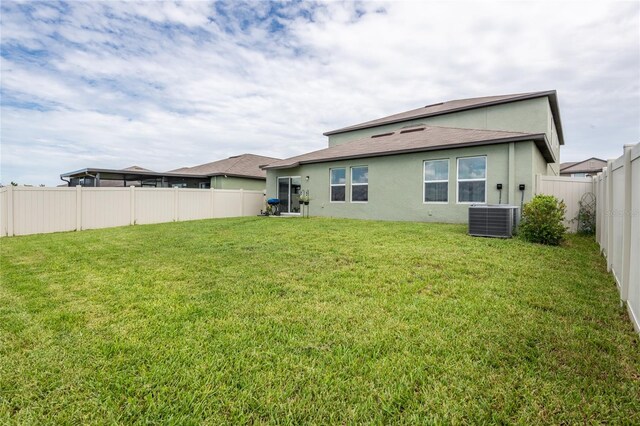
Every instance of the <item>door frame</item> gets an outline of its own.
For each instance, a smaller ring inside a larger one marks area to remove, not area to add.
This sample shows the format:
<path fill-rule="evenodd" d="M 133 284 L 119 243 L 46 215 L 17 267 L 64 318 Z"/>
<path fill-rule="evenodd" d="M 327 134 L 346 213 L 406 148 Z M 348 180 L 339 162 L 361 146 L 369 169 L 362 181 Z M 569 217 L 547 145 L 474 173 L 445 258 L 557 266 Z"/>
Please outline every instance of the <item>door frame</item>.
<path fill-rule="evenodd" d="M 288 211 L 280 214 L 287 215 L 300 215 L 300 212 L 292 212 L 292 179 L 297 178 L 300 180 L 300 188 L 302 181 L 301 176 L 277 176 L 276 183 L 276 192 L 277 198 L 280 198 L 280 179 L 288 179 L 288 188 L 289 186 L 288 193 Z"/>

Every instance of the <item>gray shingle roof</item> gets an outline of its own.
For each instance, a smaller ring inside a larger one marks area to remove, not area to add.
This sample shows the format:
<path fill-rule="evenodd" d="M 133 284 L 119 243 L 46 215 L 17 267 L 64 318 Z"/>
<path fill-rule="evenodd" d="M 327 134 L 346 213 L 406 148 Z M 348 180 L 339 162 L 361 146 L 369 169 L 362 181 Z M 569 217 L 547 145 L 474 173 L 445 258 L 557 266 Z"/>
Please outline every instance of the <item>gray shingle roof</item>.
<path fill-rule="evenodd" d="M 525 93 L 493 96 L 455 100 L 430 105 L 354 125 L 330 131 L 323 134 L 326 136 L 342 133 L 354 130 L 369 128 L 383 125 L 450 113 L 458 111 L 473 109 L 488 106 L 541 97 L 545 96 L 549 98 L 553 116 L 556 123 L 558 133 L 561 144 L 564 144 L 564 140 L 557 99 L 557 94 L 555 90 L 549 91 L 531 92 Z"/>
<path fill-rule="evenodd" d="M 578 163 L 579 162 L 562 162 L 564 163 L 560 163 L 559 169 L 562 171 L 564 169 L 568 167 L 570 167 Z"/>
<path fill-rule="evenodd" d="M 216 161 L 192 167 L 185 167 L 169 171 L 171 173 L 175 173 L 189 175 L 209 176 L 220 175 L 227 175 L 243 177 L 266 178 L 266 172 L 260 168 L 260 166 L 281 160 L 276 158 L 250 154 L 241 154 L 243 155 L 233 156 L 226 159 Z"/>
<path fill-rule="evenodd" d="M 461 147 L 468 146 L 483 145 L 516 141 L 535 141 L 549 162 L 553 160 L 544 134 L 533 134 L 527 133 L 431 126 L 416 126 L 360 139 L 301 155 L 269 163 L 264 169 L 288 168 L 307 163 L 316 163 L 344 159 L 369 157 Z"/>
<path fill-rule="evenodd" d="M 603 167 L 606 167 L 607 163 L 606 161 L 598 158 L 593 157 L 579 162 L 562 163 L 560 166 L 560 173 L 596 173 L 602 170 Z"/>

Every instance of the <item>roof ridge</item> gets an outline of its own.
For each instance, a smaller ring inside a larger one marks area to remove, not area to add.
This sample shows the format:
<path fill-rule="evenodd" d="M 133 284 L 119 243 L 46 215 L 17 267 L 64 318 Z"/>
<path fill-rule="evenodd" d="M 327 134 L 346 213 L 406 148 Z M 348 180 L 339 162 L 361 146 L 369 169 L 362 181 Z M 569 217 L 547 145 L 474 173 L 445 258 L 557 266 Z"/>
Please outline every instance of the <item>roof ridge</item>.
<path fill-rule="evenodd" d="M 234 161 L 224 169 L 223 169 L 226 174 L 248 154 L 242 154 L 237 156 L 232 157 L 228 157 L 228 158 L 224 160 L 219 160 L 222 161 L 230 160 L 234 159 L 236 161 Z"/>
<path fill-rule="evenodd" d="M 570 164 L 563 168 L 566 169 L 579 165 L 587 162 L 591 160 L 596 160 L 601 161 L 606 163 L 606 160 L 601 159 L 596 157 L 591 157 L 581 161 L 573 162 L 573 164 Z M 570 162 L 565 162 L 568 163 L 572 163 Z"/>

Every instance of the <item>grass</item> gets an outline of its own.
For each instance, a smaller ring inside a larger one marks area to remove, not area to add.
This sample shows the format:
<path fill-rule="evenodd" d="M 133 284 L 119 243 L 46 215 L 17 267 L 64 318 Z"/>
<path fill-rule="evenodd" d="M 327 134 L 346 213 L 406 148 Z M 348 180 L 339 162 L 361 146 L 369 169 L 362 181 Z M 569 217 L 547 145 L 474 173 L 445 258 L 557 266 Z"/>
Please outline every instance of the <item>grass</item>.
<path fill-rule="evenodd" d="M 572 235 L 562 247 L 545 247 L 520 241 L 468 237 L 464 226 L 320 219 L 239 218 L 154 225 L 2 239 L 0 302 L 0 423 L 52 424 L 113 423 L 392 423 L 396 424 L 433 423 L 640 423 L 640 343 L 618 301 L 617 290 L 592 239 Z"/>

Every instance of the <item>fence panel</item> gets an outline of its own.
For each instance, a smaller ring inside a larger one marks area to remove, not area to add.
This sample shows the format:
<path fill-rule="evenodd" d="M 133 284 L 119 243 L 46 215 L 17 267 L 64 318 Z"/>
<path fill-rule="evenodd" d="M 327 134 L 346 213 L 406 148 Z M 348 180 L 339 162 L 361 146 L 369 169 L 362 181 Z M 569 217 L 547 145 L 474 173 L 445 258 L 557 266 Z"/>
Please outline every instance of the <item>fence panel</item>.
<path fill-rule="evenodd" d="M 536 194 L 542 194 L 553 195 L 557 198 L 564 201 L 567 207 L 566 211 L 564 224 L 568 227 L 569 232 L 576 232 L 578 223 L 575 219 L 579 212 L 579 203 L 585 193 L 594 193 L 594 186 L 592 178 L 579 178 L 537 175 Z"/>
<path fill-rule="evenodd" d="M 612 193 L 612 209 L 609 213 L 612 223 L 613 241 L 623 241 L 623 228 L 625 193 L 625 172 L 622 161 L 616 161 L 613 166 L 611 177 L 613 182 Z M 612 272 L 619 286 L 622 278 L 623 248 L 623 244 L 613 244 L 611 247 L 611 262 Z"/>
<path fill-rule="evenodd" d="M 147 224 L 171 222 L 177 219 L 177 201 L 176 199 L 179 189 L 171 188 L 135 188 L 135 205 L 134 209 L 135 215 L 135 224 Z"/>
<path fill-rule="evenodd" d="M 13 219 L 13 235 L 22 235 L 76 230 L 77 195 L 75 188 L 46 188 L 12 187 Z"/>
<path fill-rule="evenodd" d="M 265 202 L 264 195 L 263 191 L 252 191 L 244 191 L 244 215 L 256 215 L 260 213 L 260 211 L 265 209 Z"/>
<path fill-rule="evenodd" d="M 640 144 L 625 146 L 625 154 L 618 159 L 609 161 L 605 170 L 593 179 L 598 192 L 599 207 L 597 211 L 597 222 L 599 229 L 597 233 L 597 240 L 603 254 L 607 259 L 607 267 L 613 273 L 620 292 L 621 301 L 626 304 L 629 315 L 636 329 L 640 334 Z"/>
<path fill-rule="evenodd" d="M 212 218 L 212 199 L 213 193 L 211 190 L 193 189 L 180 189 L 178 192 L 178 216 L 177 220 L 183 221 L 188 220 L 192 220 Z"/>
<path fill-rule="evenodd" d="M 120 188 L 83 188 L 81 192 L 81 229 L 94 229 L 130 225 L 131 198 L 129 190 Z"/>
<path fill-rule="evenodd" d="M 84 187 L 62 188 L 0 187 L 0 237 L 7 236 L 103 228 L 139 224 L 145 224 L 224 217 L 251 216 L 258 214 L 263 207 L 264 201 L 263 191 L 171 188 L 90 188 Z"/>
<path fill-rule="evenodd" d="M 215 192 L 214 207 L 213 211 L 214 213 L 214 217 L 218 218 L 244 216 L 242 198 L 243 194 L 239 191 L 231 190 L 218 190 Z"/>
<path fill-rule="evenodd" d="M 637 144 L 631 153 L 631 180 L 631 189 L 630 193 L 631 197 L 630 227 L 629 268 L 629 278 L 628 303 L 630 314 L 640 333 L 640 144 Z"/>
<path fill-rule="evenodd" d="M 0 237 L 8 235 L 8 221 L 7 217 L 8 213 L 7 211 L 8 207 L 8 188 L 0 188 Z"/>

